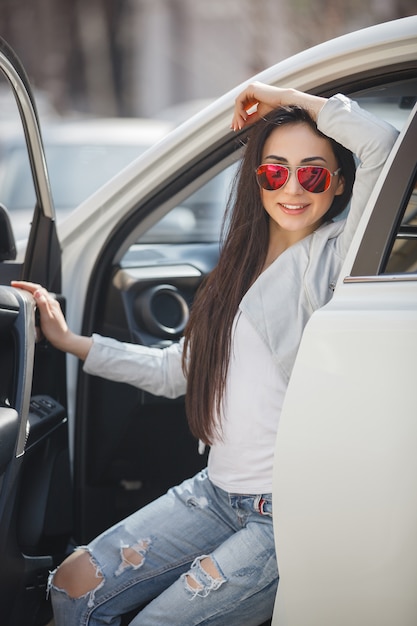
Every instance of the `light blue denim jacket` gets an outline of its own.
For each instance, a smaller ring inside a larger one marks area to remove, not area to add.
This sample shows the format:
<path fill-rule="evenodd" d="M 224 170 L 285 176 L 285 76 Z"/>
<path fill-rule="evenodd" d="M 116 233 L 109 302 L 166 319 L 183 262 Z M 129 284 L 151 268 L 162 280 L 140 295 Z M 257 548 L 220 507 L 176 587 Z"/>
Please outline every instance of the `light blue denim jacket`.
<path fill-rule="evenodd" d="M 320 112 L 317 125 L 320 130 L 351 150 L 359 160 L 348 219 L 324 224 L 312 234 L 289 248 L 277 258 L 271 266 L 261 274 L 243 298 L 240 307 L 271 351 L 272 357 L 280 369 L 285 381 L 289 380 L 305 325 L 314 311 L 323 306 L 329 301 L 355 231 L 371 192 L 398 134 L 394 128 L 360 108 L 355 102 L 339 94 L 329 99 Z M 93 334 L 93 345 L 84 364 L 84 372 L 132 385 L 154 394 L 173 398 L 185 394 L 186 382 L 181 366 L 183 340 L 164 349 L 123 343 Z"/>

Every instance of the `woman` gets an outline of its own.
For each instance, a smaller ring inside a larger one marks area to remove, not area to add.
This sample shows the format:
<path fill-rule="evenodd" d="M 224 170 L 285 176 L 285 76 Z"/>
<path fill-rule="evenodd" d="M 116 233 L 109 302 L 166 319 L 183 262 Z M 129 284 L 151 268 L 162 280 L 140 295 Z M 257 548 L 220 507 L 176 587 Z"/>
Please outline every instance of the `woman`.
<path fill-rule="evenodd" d="M 288 89 L 278 89 L 254 82 L 237 97 L 232 124 L 234 131 L 256 122 L 247 145 L 229 215 L 219 263 L 197 295 L 183 341 L 163 350 L 125 344 L 105 337 L 81 337 L 69 331 L 58 305 L 41 286 L 28 283 L 13 283 L 32 292 L 40 312 L 42 332 L 58 348 L 83 358 L 85 372 L 129 383 L 156 394 L 173 397 L 186 393 L 187 415 L 192 433 L 210 448 L 208 468 L 77 550 L 52 574 L 50 586 L 56 626 L 119 624 L 121 614 L 137 609 L 132 625 L 197 624 L 250 626 L 262 623 L 271 616 L 278 582 L 272 520 L 272 473 L 273 453 L 282 403 L 304 327 L 313 312 L 329 300 L 362 211 L 396 137 L 396 130 L 369 115 L 343 95 L 327 99 Z M 348 220 L 331 221 L 345 209 L 354 187 Z M 352 152 L 356 153 L 360 163 L 356 176 Z"/>

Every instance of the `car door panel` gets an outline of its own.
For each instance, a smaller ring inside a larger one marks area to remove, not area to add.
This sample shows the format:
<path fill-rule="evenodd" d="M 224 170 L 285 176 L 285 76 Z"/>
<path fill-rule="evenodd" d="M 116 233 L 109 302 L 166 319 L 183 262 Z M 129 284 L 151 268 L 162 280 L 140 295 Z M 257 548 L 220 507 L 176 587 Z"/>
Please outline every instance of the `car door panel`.
<path fill-rule="evenodd" d="M 1 350 L 0 401 L 3 424 L 1 431 L 3 456 L 2 462 L 0 496 L 0 552 L 2 556 L 0 572 L 0 603 L 6 624 L 15 608 L 16 588 L 21 589 L 24 583 L 24 558 L 17 545 L 14 529 L 18 499 L 17 493 L 26 437 L 29 401 L 31 388 L 34 347 L 34 329 L 33 308 L 30 304 L 30 299 L 7 287 L 0 287 L 0 340 Z M 19 556 L 16 563 L 16 552 Z"/>
<path fill-rule="evenodd" d="M 72 487 L 69 466 L 67 421 L 65 408 L 48 395 L 33 396 L 33 365 L 35 358 L 35 311 L 33 299 L 27 292 L 21 292 L 10 287 L 0 287 L 0 546 L 0 604 L 3 624 L 17 626 L 36 624 L 41 611 L 50 611 L 45 592 L 49 571 L 64 557 L 72 530 Z"/>
<path fill-rule="evenodd" d="M 43 340 L 35 346 L 35 307 L 33 298 L 26 292 L 9 287 L 11 279 L 24 279 L 38 282 L 59 293 L 61 281 L 60 253 L 54 218 L 54 210 L 35 105 L 24 69 L 10 47 L 0 38 L 0 69 L 10 85 L 20 114 L 27 145 L 36 196 L 31 234 L 28 242 L 24 262 L 13 263 L 11 239 L 2 230 L 1 253 L 3 262 L 0 267 L 1 282 L 6 286 L 0 287 L 0 552 L 0 605 L 1 623 L 5 626 L 28 626 L 46 623 L 52 612 L 45 593 L 49 572 L 65 555 L 72 530 L 72 488 L 69 462 L 66 408 L 65 358 Z M 2 229 L 7 220 L 2 212 Z"/>

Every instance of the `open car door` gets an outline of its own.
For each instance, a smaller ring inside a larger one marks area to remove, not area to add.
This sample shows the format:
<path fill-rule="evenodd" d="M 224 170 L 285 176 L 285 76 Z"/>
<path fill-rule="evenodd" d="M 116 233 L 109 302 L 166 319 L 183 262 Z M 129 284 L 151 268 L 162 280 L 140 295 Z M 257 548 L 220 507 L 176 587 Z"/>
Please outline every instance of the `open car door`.
<path fill-rule="evenodd" d="M 49 605 L 45 602 L 48 573 L 63 556 L 72 528 L 71 495 L 66 408 L 65 357 L 45 342 L 35 343 L 35 306 L 31 296 L 9 286 L 11 279 L 22 279 L 41 283 L 59 296 L 61 285 L 60 252 L 56 231 L 54 210 L 36 109 L 27 78 L 19 60 L 4 40 L 0 40 L 0 70 L 13 92 L 23 125 L 36 195 L 32 226 L 23 263 L 16 261 L 15 245 L 6 208 L 0 207 L 0 520 L 0 613 L 2 626 L 35 626 L 46 623 L 50 617 Z"/>

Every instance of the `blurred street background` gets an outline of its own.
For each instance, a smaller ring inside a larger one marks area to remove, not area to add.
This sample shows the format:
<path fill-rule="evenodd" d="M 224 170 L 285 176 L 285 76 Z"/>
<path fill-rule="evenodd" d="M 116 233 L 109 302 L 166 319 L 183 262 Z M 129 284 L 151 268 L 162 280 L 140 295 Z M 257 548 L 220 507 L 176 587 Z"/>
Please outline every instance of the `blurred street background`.
<path fill-rule="evenodd" d="M 76 115 L 142 117 L 175 116 L 176 107 L 192 100 L 191 112 L 263 69 L 307 47 L 360 28 L 416 13 L 416 0 L 51 0 L 0 0 L 0 34 L 15 50 L 25 67 L 32 85 L 60 115 Z M 178 119 L 187 115 L 187 108 L 182 106 Z"/>

